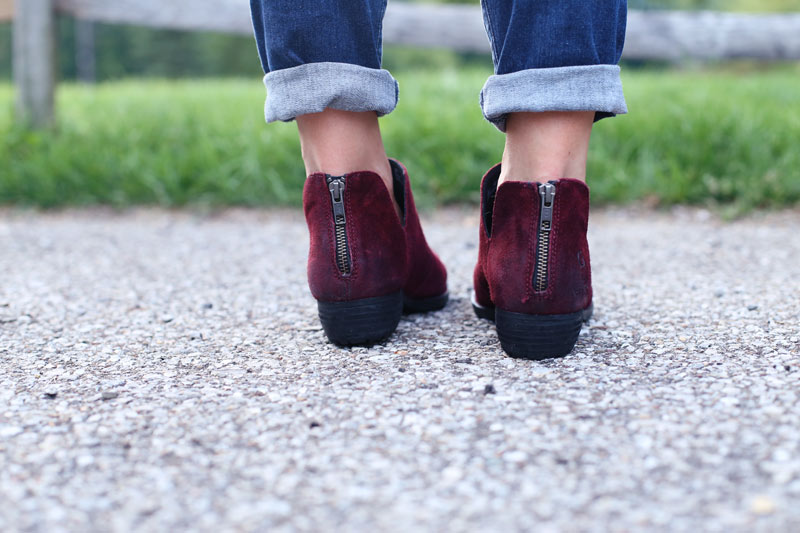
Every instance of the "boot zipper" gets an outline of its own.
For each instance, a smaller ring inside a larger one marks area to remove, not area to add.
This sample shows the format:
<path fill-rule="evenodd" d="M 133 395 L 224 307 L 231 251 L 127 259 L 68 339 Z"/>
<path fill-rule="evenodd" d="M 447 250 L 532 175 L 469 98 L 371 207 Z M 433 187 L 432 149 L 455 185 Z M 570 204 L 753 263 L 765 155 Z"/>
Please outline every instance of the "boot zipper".
<path fill-rule="evenodd" d="M 334 176 L 326 175 L 326 179 L 331 196 L 333 212 L 333 218 L 335 226 L 335 254 L 337 267 L 342 274 L 349 274 L 351 270 L 351 262 L 346 227 L 346 220 L 344 204 L 343 200 L 345 188 L 345 176 Z"/>
<path fill-rule="evenodd" d="M 541 200 L 540 219 L 538 232 L 536 261 L 533 280 L 534 286 L 534 290 L 538 292 L 543 292 L 547 290 L 548 280 L 548 270 L 550 250 L 550 236 L 552 228 L 553 212 L 553 203 L 556 191 L 554 183 L 547 183 L 543 184 L 539 184 L 539 192 Z"/>

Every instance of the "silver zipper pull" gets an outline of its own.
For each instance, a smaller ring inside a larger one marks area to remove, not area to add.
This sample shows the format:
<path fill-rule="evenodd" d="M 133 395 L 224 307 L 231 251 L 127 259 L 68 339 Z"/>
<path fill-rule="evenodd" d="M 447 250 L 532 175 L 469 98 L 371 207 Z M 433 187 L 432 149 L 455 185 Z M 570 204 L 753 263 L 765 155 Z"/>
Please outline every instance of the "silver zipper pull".
<path fill-rule="evenodd" d="M 545 230 L 550 230 L 552 226 L 553 208 L 553 204 L 556 191 L 555 185 L 551 183 L 539 184 L 539 192 L 541 199 L 540 222 L 540 229 Z"/>
<path fill-rule="evenodd" d="M 346 223 L 345 210 L 343 201 L 344 185 L 344 180 L 340 177 L 328 177 L 328 185 L 332 200 L 334 219 L 336 225 L 343 225 Z"/>

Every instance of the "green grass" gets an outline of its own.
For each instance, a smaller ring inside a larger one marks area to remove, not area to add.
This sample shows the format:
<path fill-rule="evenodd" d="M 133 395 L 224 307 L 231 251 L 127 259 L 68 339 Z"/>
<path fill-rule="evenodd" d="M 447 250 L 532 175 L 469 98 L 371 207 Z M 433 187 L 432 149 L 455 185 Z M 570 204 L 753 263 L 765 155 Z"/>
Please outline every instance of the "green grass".
<path fill-rule="evenodd" d="M 35 133 L 15 127 L 12 122 L 13 93 L 8 85 L 0 85 L 0 204 L 54 206 L 104 204 L 123 206 L 134 204 L 185 205 L 299 205 L 304 176 L 294 124 L 263 124 L 263 89 L 258 81 L 228 81 L 125 81 L 90 87 L 62 85 L 58 95 L 58 127 Z M 595 129 L 589 163 L 590 184 L 595 203 L 624 203 L 644 200 L 665 205 L 681 203 L 721 206 L 735 213 L 757 207 L 781 207 L 800 203 L 800 91 L 796 90 L 800 68 L 790 66 L 767 70 L 668 72 L 629 71 L 623 78 L 631 114 L 600 122 Z M 472 68 L 457 72 L 449 69 L 400 73 L 401 102 L 395 113 L 382 120 L 388 152 L 408 164 L 421 205 L 477 200 L 479 177 L 502 154 L 503 136 L 481 118 L 477 96 L 487 73 L 484 69 Z"/>

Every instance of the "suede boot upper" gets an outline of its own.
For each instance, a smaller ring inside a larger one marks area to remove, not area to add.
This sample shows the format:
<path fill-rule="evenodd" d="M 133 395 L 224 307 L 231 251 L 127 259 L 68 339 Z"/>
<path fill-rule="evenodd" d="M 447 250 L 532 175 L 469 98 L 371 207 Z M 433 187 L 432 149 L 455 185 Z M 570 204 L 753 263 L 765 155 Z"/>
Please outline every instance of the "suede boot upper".
<path fill-rule="evenodd" d="M 542 201 L 538 183 L 520 182 L 506 182 L 497 188 L 500 169 L 498 165 L 488 171 L 482 181 L 479 259 L 474 271 L 475 302 L 486 308 L 496 307 L 511 312 L 541 315 L 569 314 L 586 309 L 592 304 L 591 270 L 588 245 L 586 237 L 589 207 L 589 189 L 583 182 L 571 179 L 553 180 L 554 190 L 551 225 L 546 263 L 546 288 L 538 291 L 533 280 L 541 252 L 540 220 Z"/>

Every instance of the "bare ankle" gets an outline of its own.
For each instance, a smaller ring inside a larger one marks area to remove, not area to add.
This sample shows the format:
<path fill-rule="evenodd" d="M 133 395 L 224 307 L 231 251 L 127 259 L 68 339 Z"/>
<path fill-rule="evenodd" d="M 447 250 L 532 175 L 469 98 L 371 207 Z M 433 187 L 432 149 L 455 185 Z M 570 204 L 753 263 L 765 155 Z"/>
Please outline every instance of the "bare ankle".
<path fill-rule="evenodd" d="M 318 172 L 337 175 L 342 175 L 357 171 L 372 171 L 379 175 L 393 198 L 393 184 L 392 171 L 383 144 L 377 116 L 374 112 L 353 112 L 329 109 L 320 113 L 308 114 L 297 117 L 297 122 L 303 158 L 308 175 Z M 395 207 L 399 214 L 399 208 L 395 203 Z"/>
<path fill-rule="evenodd" d="M 594 112 L 545 112 L 543 113 L 513 113 L 508 116 L 506 142 L 499 182 L 510 181 L 538 181 L 565 178 L 571 178 L 585 181 L 589 141 L 594 117 Z"/>

